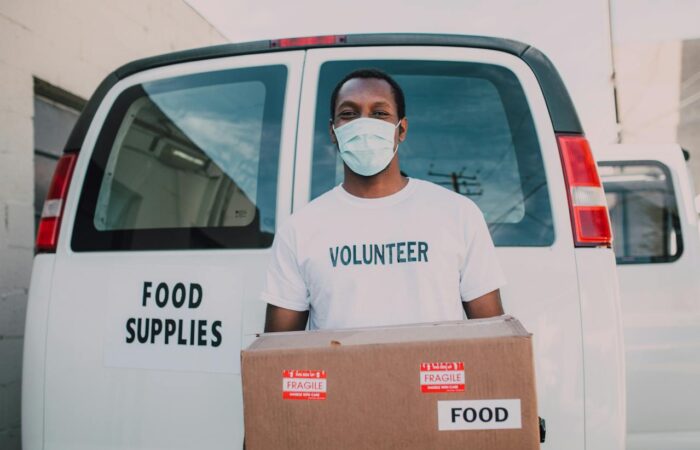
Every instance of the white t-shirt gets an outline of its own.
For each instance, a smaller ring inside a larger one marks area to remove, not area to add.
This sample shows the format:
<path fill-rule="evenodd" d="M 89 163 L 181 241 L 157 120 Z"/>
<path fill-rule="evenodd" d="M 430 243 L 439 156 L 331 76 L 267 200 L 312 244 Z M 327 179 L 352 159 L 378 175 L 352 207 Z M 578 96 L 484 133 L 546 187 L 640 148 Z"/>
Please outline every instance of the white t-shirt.
<path fill-rule="evenodd" d="M 395 194 L 377 199 L 365 199 L 351 195 L 340 185 L 319 197 L 297 212 L 277 231 L 272 248 L 272 258 L 267 272 L 266 286 L 261 296 L 262 301 L 287 309 L 310 312 L 310 329 L 326 329 L 405 324 L 463 319 L 462 301 L 469 301 L 501 287 L 505 282 L 483 214 L 470 199 L 432 183 L 410 178 L 408 184 Z"/>

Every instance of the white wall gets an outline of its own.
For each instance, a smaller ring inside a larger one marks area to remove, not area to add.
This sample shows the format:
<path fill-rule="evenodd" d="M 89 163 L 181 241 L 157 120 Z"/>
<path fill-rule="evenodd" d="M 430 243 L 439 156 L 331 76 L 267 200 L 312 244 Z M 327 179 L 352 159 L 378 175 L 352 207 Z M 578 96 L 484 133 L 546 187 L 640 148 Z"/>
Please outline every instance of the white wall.
<path fill-rule="evenodd" d="M 700 0 L 613 0 L 613 36 L 622 142 L 631 144 L 678 143 L 691 153 L 689 165 L 695 179 L 696 191 L 700 192 L 700 134 L 697 130 L 700 122 L 700 29 L 697 25 L 700 17 Z"/>
<path fill-rule="evenodd" d="M 28 287 L 33 254 L 34 227 L 33 208 L 34 183 L 33 152 L 33 77 L 39 78 L 74 94 L 87 99 L 105 76 L 120 65 L 134 59 L 177 50 L 226 42 L 226 38 L 182 0 L 130 0 L 108 1 L 81 0 L 0 0 L 0 449 L 14 449 L 20 447 L 20 389 L 22 344 Z"/>
<path fill-rule="evenodd" d="M 676 132 L 679 122 L 679 111 L 681 68 L 681 41 L 662 41 L 660 42 L 630 42 L 620 43 L 615 46 L 615 59 L 619 112 L 621 124 L 620 134 L 623 143 L 672 143 L 677 141 Z"/>

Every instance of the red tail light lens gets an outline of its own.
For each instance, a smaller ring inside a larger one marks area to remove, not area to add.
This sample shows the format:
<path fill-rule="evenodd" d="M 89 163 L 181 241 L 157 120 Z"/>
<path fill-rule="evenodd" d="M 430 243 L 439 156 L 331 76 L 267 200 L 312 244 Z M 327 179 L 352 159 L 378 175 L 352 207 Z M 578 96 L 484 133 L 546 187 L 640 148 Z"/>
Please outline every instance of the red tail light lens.
<path fill-rule="evenodd" d="M 333 45 L 346 43 L 347 39 L 346 36 L 340 35 L 328 35 L 324 36 L 301 37 L 272 40 L 270 42 L 270 48 L 276 48 L 300 47 L 318 45 Z"/>
<path fill-rule="evenodd" d="M 55 252 L 56 248 L 63 210 L 77 155 L 78 154 L 64 154 L 59 160 L 55 169 L 43 208 L 38 228 L 36 243 L 36 252 Z"/>
<path fill-rule="evenodd" d="M 581 136 L 557 135 L 557 139 L 565 175 L 572 224 L 576 247 L 611 246 L 612 242 L 612 235 L 606 200 L 595 162 L 587 139 Z"/>

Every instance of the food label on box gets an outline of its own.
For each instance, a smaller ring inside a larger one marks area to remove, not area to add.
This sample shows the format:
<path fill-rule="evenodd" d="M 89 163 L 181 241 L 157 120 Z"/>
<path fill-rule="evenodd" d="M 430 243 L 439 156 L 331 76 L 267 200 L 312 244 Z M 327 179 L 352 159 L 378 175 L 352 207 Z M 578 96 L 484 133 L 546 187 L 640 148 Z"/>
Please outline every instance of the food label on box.
<path fill-rule="evenodd" d="M 283 370 L 283 399 L 292 400 L 326 400 L 327 386 L 326 372 L 323 370 Z"/>
<path fill-rule="evenodd" d="M 520 399 L 499 399 L 497 400 L 458 400 L 438 401 L 438 427 L 439 431 L 458 430 L 517 429 L 522 428 L 521 421 L 521 404 Z"/>
<path fill-rule="evenodd" d="M 465 392 L 465 383 L 464 362 L 438 362 L 436 363 L 421 363 L 420 368 L 420 378 L 421 392 L 426 393 Z"/>

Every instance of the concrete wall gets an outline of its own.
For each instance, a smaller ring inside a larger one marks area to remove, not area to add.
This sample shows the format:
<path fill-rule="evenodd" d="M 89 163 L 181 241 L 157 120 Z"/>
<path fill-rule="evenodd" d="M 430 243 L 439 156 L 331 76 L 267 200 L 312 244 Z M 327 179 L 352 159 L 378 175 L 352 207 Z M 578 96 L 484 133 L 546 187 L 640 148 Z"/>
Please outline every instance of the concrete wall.
<path fill-rule="evenodd" d="M 689 167 L 695 178 L 696 190 L 700 192 L 700 105 L 700 30 L 697 25 L 697 20 L 700 15 L 700 0 L 609 0 L 611 5 L 615 68 L 622 143 L 678 143 L 690 152 L 691 156 Z"/>
<path fill-rule="evenodd" d="M 695 181 L 696 192 L 700 193 L 700 39 L 667 39 L 669 40 L 625 42 L 614 46 L 619 112 L 621 127 L 620 135 L 623 143 L 677 143 L 690 152 L 689 166 Z"/>
<path fill-rule="evenodd" d="M 79 0 L 0 0 L 0 449 L 15 449 L 20 447 L 20 393 L 22 348 L 27 296 L 33 253 L 34 229 L 33 103 L 34 91 L 33 77 L 39 78 L 87 100 L 103 77 L 120 65 L 134 59 L 171 51 L 226 42 L 222 35 L 182 0 L 131 0 L 109 1 Z"/>
<path fill-rule="evenodd" d="M 615 45 L 615 59 L 618 111 L 621 126 L 620 135 L 623 143 L 676 143 L 676 131 L 679 121 L 679 101 L 681 70 L 681 42 L 673 40 L 658 42 L 634 42 Z"/>
<path fill-rule="evenodd" d="M 691 152 L 691 158 L 689 162 L 695 181 L 696 193 L 700 194 L 700 39 L 692 39 L 683 41 L 681 49 L 681 73 L 679 95 L 679 109 L 678 142 L 685 148 Z"/>

